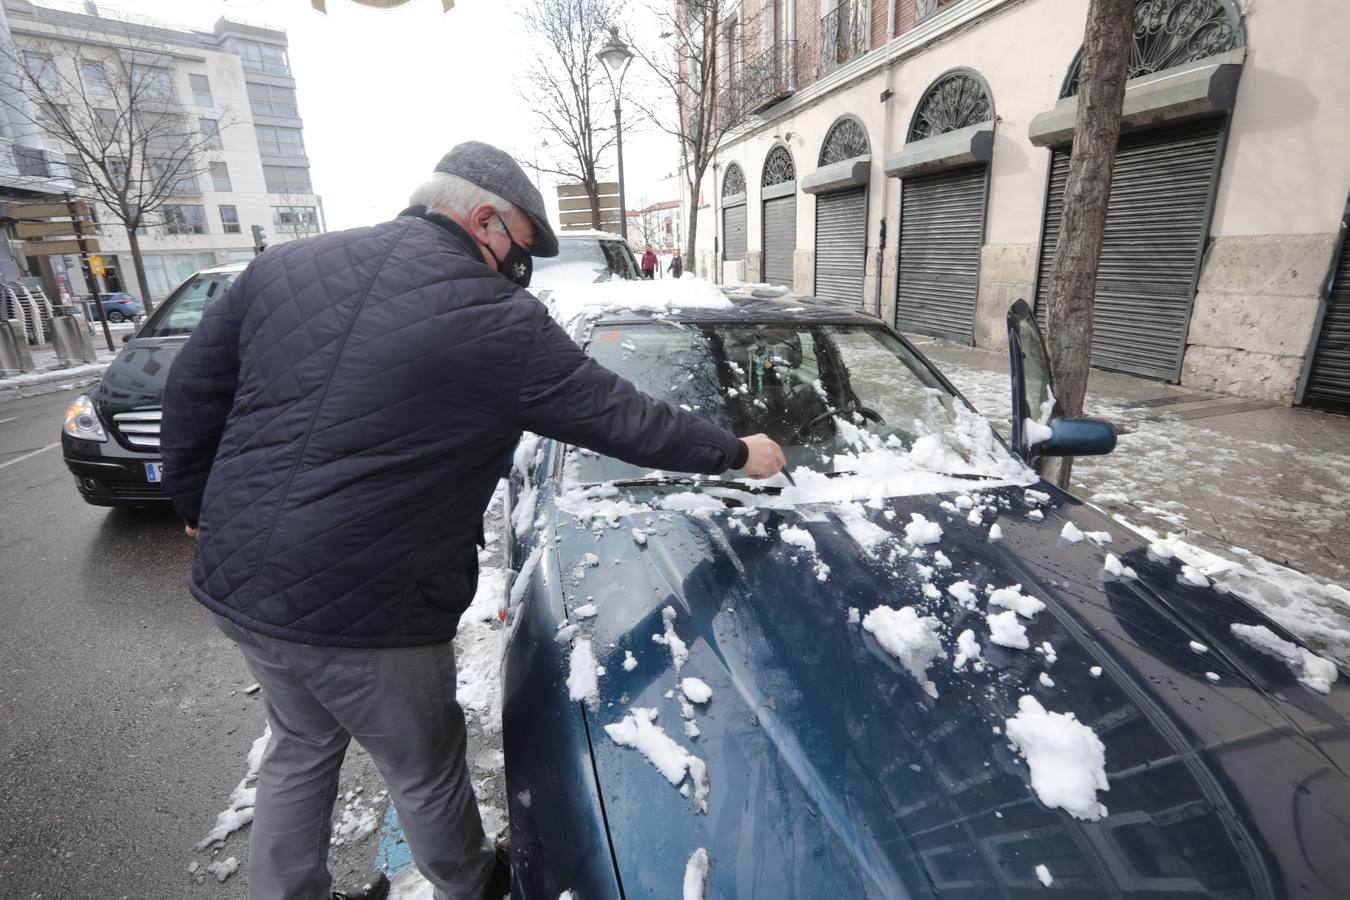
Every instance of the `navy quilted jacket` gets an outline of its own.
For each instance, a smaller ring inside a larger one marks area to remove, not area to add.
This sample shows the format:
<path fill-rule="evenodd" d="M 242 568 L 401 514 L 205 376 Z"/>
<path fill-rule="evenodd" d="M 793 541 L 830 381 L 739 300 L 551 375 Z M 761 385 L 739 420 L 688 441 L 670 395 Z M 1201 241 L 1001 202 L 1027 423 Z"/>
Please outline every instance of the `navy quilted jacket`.
<path fill-rule="evenodd" d="M 166 487 L 177 508 L 200 528 L 189 588 L 200 602 L 246 629 L 302 643 L 362 647 L 408 646 L 449 640 L 475 591 L 482 517 L 523 429 L 658 469 L 716 473 L 744 463 L 745 447 L 725 429 L 645 395 L 583 354 L 537 300 L 483 264 L 471 239 L 446 218 L 404 215 L 390 222 L 283 245 L 259 256 L 207 313 L 173 364 L 164 398 L 162 444 Z"/>

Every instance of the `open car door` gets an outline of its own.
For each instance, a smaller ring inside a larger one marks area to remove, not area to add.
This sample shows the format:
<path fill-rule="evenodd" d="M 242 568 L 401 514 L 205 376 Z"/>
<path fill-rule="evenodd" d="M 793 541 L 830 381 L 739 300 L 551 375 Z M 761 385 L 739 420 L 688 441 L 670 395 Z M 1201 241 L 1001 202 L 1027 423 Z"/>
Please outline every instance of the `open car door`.
<path fill-rule="evenodd" d="M 1117 435 L 1113 424 L 1099 419 L 1065 417 L 1055 395 L 1050 358 L 1032 310 L 1024 300 L 1019 299 L 1008 309 L 1007 322 L 1012 388 L 1012 442 L 1014 451 L 1031 466 L 1044 457 L 1101 455 L 1109 453 L 1115 448 Z"/>

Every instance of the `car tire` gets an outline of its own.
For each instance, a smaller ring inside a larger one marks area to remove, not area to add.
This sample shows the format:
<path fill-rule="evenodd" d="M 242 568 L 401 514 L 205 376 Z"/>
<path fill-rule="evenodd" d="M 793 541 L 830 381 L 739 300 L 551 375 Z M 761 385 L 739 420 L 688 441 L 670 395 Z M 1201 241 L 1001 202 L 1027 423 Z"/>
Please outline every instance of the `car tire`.
<path fill-rule="evenodd" d="M 107 318 L 109 322 L 116 323 L 122 323 L 127 318 L 123 313 L 117 310 L 112 310 L 107 313 Z"/>

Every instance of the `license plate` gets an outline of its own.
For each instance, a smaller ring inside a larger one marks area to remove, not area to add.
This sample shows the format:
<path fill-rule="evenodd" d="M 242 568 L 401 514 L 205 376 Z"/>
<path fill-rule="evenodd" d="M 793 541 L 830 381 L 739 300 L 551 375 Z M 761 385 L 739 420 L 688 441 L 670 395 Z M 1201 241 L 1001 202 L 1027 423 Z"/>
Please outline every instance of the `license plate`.
<path fill-rule="evenodd" d="M 151 483 L 159 483 L 162 479 L 162 463 L 144 463 L 147 481 Z"/>

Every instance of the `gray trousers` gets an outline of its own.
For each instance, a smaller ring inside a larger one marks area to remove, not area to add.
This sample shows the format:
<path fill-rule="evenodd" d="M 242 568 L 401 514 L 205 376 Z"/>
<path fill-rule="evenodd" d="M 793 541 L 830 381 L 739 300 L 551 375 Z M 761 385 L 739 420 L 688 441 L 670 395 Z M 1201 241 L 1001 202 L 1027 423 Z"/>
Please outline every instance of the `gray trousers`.
<path fill-rule="evenodd" d="M 493 870 L 494 854 L 484 834 L 466 763 L 466 724 L 457 700 L 453 643 L 404 648 L 358 649 L 305 645 L 255 634 L 215 615 L 220 629 L 239 646 L 262 691 L 272 732 L 261 762 L 250 840 L 247 876 L 250 900 L 331 900 L 332 880 L 327 868 L 333 810 L 339 787 L 339 772 L 349 741 L 354 737 L 369 753 L 387 785 L 417 867 L 434 888 L 436 900 L 480 900 Z"/>

